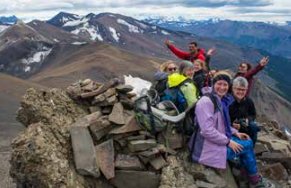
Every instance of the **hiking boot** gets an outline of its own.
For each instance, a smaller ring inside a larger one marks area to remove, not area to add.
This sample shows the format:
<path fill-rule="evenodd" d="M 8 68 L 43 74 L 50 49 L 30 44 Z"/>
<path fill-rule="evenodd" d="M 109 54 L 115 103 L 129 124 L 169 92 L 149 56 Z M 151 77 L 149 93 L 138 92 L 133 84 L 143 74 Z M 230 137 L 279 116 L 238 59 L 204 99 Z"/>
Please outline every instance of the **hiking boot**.
<path fill-rule="evenodd" d="M 261 177 L 260 180 L 260 181 L 253 185 L 254 184 L 250 184 L 250 188 L 276 188 L 276 187 L 272 182 L 265 178 Z"/>

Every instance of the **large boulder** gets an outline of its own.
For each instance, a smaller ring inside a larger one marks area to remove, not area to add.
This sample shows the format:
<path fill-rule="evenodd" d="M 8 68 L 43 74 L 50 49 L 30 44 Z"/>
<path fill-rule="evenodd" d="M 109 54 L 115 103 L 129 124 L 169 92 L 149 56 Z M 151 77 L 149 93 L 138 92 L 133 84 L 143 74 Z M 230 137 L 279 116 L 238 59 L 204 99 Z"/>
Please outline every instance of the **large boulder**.
<path fill-rule="evenodd" d="M 12 144 L 11 165 L 10 174 L 19 185 L 30 187 L 88 187 L 90 182 L 76 172 L 72 158 L 73 158 L 72 149 L 70 139 L 70 129 L 72 124 L 79 118 L 87 114 L 87 111 L 81 105 L 77 105 L 73 100 L 68 97 L 64 91 L 57 89 L 38 91 L 33 89 L 29 89 L 21 102 L 21 107 L 18 113 L 18 120 L 28 127 L 24 132 L 20 133 L 17 138 L 15 138 Z"/>

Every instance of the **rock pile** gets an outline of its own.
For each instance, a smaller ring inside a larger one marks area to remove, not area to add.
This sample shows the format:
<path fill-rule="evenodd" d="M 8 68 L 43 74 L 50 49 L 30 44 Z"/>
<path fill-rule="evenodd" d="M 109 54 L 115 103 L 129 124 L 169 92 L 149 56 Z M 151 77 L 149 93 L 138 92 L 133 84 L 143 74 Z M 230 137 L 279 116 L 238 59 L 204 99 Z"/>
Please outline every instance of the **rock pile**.
<path fill-rule="evenodd" d="M 12 142 L 11 175 L 19 186 L 28 187 L 87 187 L 150 188 L 159 187 L 164 188 L 177 187 L 181 188 L 210 187 L 232 188 L 237 186 L 229 168 L 225 171 L 214 170 L 201 165 L 189 162 L 188 158 L 189 154 L 186 149 L 183 136 L 173 130 L 166 140 L 163 132 L 158 136 L 154 136 L 139 126 L 135 118 L 133 98 L 134 94 L 130 93 L 133 88 L 127 85 L 122 85 L 119 80 L 114 79 L 104 84 L 97 83 L 88 79 L 69 85 L 66 92 L 58 89 L 53 89 L 45 91 L 28 90 L 21 103 L 21 107 L 18 113 L 18 119 L 28 128 Z M 263 175 L 277 182 L 282 187 L 290 187 L 291 153 L 290 143 L 285 135 L 274 122 L 265 121 L 261 124 L 262 130 L 255 149 L 258 159 L 259 168 Z"/>

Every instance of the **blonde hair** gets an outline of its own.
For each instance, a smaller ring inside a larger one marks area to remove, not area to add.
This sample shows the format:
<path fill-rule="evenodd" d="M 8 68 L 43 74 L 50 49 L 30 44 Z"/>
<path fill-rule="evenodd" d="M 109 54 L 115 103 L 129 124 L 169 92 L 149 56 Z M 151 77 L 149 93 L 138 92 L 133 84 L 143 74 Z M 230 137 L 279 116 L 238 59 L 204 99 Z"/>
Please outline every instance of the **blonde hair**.
<path fill-rule="evenodd" d="M 195 63 L 199 63 L 203 70 L 207 71 L 209 69 L 207 69 L 205 61 L 198 59 L 193 62 Z"/>
<path fill-rule="evenodd" d="M 159 70 L 162 72 L 166 72 L 168 67 L 170 64 L 174 64 L 176 67 L 176 64 L 172 61 L 168 61 L 163 63 L 159 66 Z"/>

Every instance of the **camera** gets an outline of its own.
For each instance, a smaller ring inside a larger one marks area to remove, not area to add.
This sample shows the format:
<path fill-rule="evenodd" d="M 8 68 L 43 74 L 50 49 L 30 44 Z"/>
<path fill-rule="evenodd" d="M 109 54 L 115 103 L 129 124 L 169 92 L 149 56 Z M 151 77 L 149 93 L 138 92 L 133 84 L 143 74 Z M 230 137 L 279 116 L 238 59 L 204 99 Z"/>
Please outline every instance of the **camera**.
<path fill-rule="evenodd" d="M 243 127 L 247 128 L 249 126 L 248 121 L 248 119 L 246 118 L 241 118 L 237 120 L 235 120 L 235 123 L 240 124 L 241 127 Z"/>

